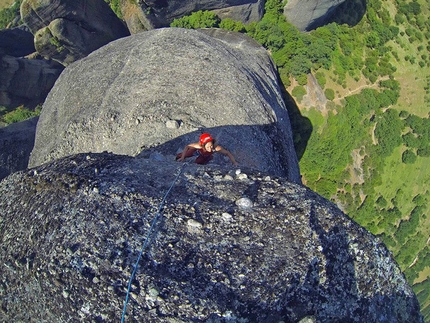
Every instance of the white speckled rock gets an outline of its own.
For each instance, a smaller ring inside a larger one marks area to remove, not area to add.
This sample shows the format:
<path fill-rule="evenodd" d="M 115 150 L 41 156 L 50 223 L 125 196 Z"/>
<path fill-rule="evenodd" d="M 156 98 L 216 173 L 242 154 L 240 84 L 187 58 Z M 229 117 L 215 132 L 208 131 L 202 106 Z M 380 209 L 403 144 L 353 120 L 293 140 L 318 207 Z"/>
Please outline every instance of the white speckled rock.
<path fill-rule="evenodd" d="M 182 168 L 176 162 L 163 162 L 104 153 L 100 154 L 81 154 L 54 161 L 31 170 L 13 174 L 0 181 L 0 317 L 3 322 L 31 322 L 36 321 L 63 322 L 119 322 L 130 275 L 161 201 L 175 178 L 176 182 L 166 199 L 142 257 L 131 285 L 126 322 L 155 323 L 178 322 L 331 322 L 378 323 L 382 322 L 423 323 L 417 299 L 388 250 L 372 235 L 350 219 L 331 203 L 304 187 L 274 176 L 241 167 L 241 173 L 248 174 L 247 179 L 222 179 L 235 174 L 233 169 L 213 165 L 201 166 L 190 164 Z M 244 210 L 235 203 L 242 198 L 252 201 L 253 208 Z"/>

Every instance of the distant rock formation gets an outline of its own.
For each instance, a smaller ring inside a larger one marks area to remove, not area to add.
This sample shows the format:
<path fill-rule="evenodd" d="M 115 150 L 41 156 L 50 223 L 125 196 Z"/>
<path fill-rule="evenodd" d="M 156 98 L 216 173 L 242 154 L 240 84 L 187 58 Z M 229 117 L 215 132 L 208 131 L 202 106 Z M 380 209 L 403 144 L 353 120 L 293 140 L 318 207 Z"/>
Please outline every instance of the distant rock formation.
<path fill-rule="evenodd" d="M 43 102 L 46 97 L 64 68 L 61 64 L 50 60 L 40 59 L 30 59 L 26 57 L 15 57 L 8 55 L 0 55 L 0 64 L 2 68 L 0 75 L 0 105 L 11 107 L 15 107 L 22 105 L 33 107 Z"/>
<path fill-rule="evenodd" d="M 332 16 L 338 6 L 348 0 L 309 0 L 305 1 L 295 0 L 289 0 L 284 8 L 284 14 L 289 22 L 296 26 L 299 30 L 304 31 L 314 29 L 325 24 Z"/>
<path fill-rule="evenodd" d="M 157 323 L 176 322 L 309 322 L 423 323 L 417 299 L 388 250 L 372 235 L 347 217 L 331 203 L 304 187 L 273 176 L 243 168 L 239 171 L 212 165 L 202 166 L 163 162 L 104 153 L 100 154 L 80 154 L 55 161 L 25 172 L 14 173 L 0 182 L 0 309 L 3 322 L 119 322 L 131 273 L 151 226 L 155 222 L 132 284 L 125 322 Z M 177 181 L 162 205 L 162 199 L 177 175 Z"/>
<path fill-rule="evenodd" d="M 31 150 L 33 149 L 36 126 L 38 117 L 35 117 L 22 122 L 12 124 L 6 127 L 0 128 L 0 180 L 14 172 L 26 169 L 28 165 L 29 158 Z"/>
<path fill-rule="evenodd" d="M 24 0 L 21 5 L 21 17 L 24 22 L 30 29 L 34 35 L 35 46 L 38 52 L 44 57 L 55 60 L 65 65 L 69 64 L 86 56 L 93 51 L 116 39 L 129 35 L 127 28 L 123 23 L 103 0 L 76 0 L 72 1 L 58 0 L 40 1 Z"/>
<path fill-rule="evenodd" d="M 61 64 L 52 61 L 46 60 L 39 56 L 34 55 L 35 49 L 32 34 L 26 26 L 23 25 L 15 28 L 0 30 L 0 64 L 1 68 L 0 79 L 0 105 L 12 108 L 22 105 L 33 107 L 43 102 L 58 77 L 64 68 Z"/>
<path fill-rule="evenodd" d="M 246 23 L 259 21 L 263 15 L 265 0 L 202 0 L 198 1 L 194 0 L 164 0 L 162 1 L 154 0 L 134 2 L 129 0 L 121 0 L 121 11 L 129 29 L 132 34 L 142 31 L 163 27 L 168 27 L 173 20 L 190 14 L 200 10 L 207 10 L 216 12 L 220 18 L 229 18 Z"/>
<path fill-rule="evenodd" d="M 152 152 L 173 156 L 177 150 L 192 142 L 196 142 L 202 131 L 210 131 L 220 144 L 231 151 L 241 165 L 251 167 L 277 175 L 285 176 L 292 182 L 301 182 L 297 158 L 294 148 L 288 114 L 279 85 L 275 66 L 264 48 L 247 36 L 219 29 L 191 30 L 176 28 L 164 28 L 141 33 L 112 42 L 83 59 L 67 67 L 58 80 L 46 100 L 38 123 L 34 150 L 30 158 L 30 166 L 35 166 L 62 157 L 82 152 L 100 152 L 107 151 L 119 154 L 148 156 Z"/>

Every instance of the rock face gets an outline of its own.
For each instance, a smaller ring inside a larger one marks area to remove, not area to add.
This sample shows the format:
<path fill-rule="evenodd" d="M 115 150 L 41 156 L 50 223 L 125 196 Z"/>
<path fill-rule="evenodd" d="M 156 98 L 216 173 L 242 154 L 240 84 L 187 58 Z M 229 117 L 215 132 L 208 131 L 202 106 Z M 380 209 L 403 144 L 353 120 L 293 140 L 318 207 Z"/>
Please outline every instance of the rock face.
<path fill-rule="evenodd" d="M 35 37 L 35 46 L 38 52 L 44 57 L 56 60 L 64 65 L 67 65 L 86 56 L 93 51 L 116 39 L 129 35 L 128 30 L 122 22 L 113 12 L 104 0 L 77 0 L 73 1 L 59 0 L 38 1 L 36 0 L 24 0 L 21 5 L 21 18 L 30 29 Z"/>
<path fill-rule="evenodd" d="M 7 29 L 0 30 L 0 54 L 4 54 L 12 56 L 17 57 L 25 56 L 35 52 L 34 42 L 33 39 L 34 39 L 32 34 L 27 27 L 23 25 L 15 28 Z"/>
<path fill-rule="evenodd" d="M 231 151 L 241 165 L 251 167 L 274 174 L 285 176 L 292 182 L 300 182 L 299 168 L 293 144 L 290 123 L 279 85 L 274 64 L 264 49 L 250 38 L 241 34 L 216 29 L 200 30 L 188 30 L 176 28 L 164 28 L 141 33 L 112 42 L 83 59 L 67 67 L 58 80 L 46 100 L 38 123 L 34 150 L 30 158 L 30 166 L 35 166 L 65 156 L 82 152 L 101 152 L 106 151 L 134 156 L 142 153 L 145 157 L 153 151 L 170 156 L 190 142 L 196 142 L 203 131 L 208 131 L 217 139 L 219 144 Z"/>
<path fill-rule="evenodd" d="M 162 27 L 168 27 L 173 20 L 190 14 L 200 10 L 208 10 L 216 12 L 220 18 L 229 18 L 247 23 L 259 21 L 263 15 L 264 6 L 265 0 L 202 0 L 198 1 L 194 0 L 165 0 L 161 1 L 157 0 L 141 1 L 137 3 L 129 0 L 121 0 L 121 11 L 131 33 L 136 33 L 145 30 L 149 30 Z"/>
<path fill-rule="evenodd" d="M 1 68 L 0 81 L 0 105 L 13 108 L 22 105 L 29 107 L 34 107 L 43 102 L 58 77 L 65 67 L 56 62 L 44 59 L 35 55 L 34 38 L 32 34 L 26 26 L 22 25 L 21 26 L 9 29 L 0 30 L 0 64 Z"/>
<path fill-rule="evenodd" d="M 0 64 L 1 68 L 0 79 L 0 105 L 11 107 L 16 107 L 23 104 L 30 106 L 34 106 L 44 101 L 46 97 L 64 68 L 62 65 L 56 62 L 43 59 L 30 59 L 22 57 L 15 57 L 8 55 L 0 55 Z"/>
<path fill-rule="evenodd" d="M 289 0 L 284 8 L 284 14 L 289 22 L 296 26 L 299 30 L 304 31 L 314 29 L 325 24 L 334 13 L 336 8 L 347 0 L 313 0 L 307 1 L 293 0 Z"/>
<path fill-rule="evenodd" d="M 104 153 L 100 154 L 80 154 L 55 161 L 25 172 L 14 173 L 0 182 L 0 308 L 3 322 L 33 321 L 66 322 L 119 322 L 130 276 L 145 240 L 149 237 L 132 284 L 125 322 L 272 322 L 318 322 L 423 322 L 416 298 L 389 252 L 376 238 L 352 221 L 331 203 L 303 187 L 272 176 L 243 168 L 239 171 L 212 165 L 202 166 L 163 162 Z"/>
<path fill-rule="evenodd" d="M 36 117 L 28 120 L 10 125 L 6 127 L 0 128 L 0 180 L 12 173 L 16 171 L 23 170 L 27 168 L 29 158 L 31 150 L 33 149 L 36 126 L 38 117 Z"/>

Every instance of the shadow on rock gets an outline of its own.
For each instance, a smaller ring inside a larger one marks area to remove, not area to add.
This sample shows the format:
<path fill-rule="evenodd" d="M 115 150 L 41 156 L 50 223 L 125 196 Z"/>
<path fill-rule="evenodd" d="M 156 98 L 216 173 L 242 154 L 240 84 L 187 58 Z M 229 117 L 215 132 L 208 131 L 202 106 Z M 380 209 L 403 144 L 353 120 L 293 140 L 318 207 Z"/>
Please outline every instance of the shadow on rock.
<path fill-rule="evenodd" d="M 301 183 L 299 167 L 294 147 L 285 142 L 286 137 L 283 127 L 286 125 L 278 124 L 258 125 L 239 125 L 223 126 L 207 128 L 201 128 L 163 143 L 154 147 L 143 147 L 138 157 L 149 158 L 153 156 L 163 159 L 173 160 L 177 152 L 181 152 L 187 144 L 198 142 L 199 136 L 204 132 L 209 132 L 219 145 L 230 151 L 238 162 L 240 166 L 244 166 L 278 176 L 286 177 L 290 182 Z M 214 159 L 211 163 L 219 164 L 230 163 L 226 157 L 226 159 L 220 154 L 214 154 Z"/>

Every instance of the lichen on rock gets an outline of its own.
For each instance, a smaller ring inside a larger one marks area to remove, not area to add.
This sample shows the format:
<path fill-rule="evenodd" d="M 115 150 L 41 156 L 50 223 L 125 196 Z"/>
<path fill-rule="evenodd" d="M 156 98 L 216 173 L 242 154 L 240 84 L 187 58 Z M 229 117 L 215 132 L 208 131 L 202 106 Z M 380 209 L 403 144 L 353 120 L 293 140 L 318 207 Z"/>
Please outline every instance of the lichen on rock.
<path fill-rule="evenodd" d="M 211 165 L 203 166 L 102 153 L 70 156 L 23 172 L 15 173 L 0 181 L 0 263 L 0 293 L 2 317 L 8 322 L 37 320 L 119 322 L 131 272 L 164 195 L 177 177 L 176 182 L 166 198 L 132 284 L 126 322 L 300 322 L 422 322 L 416 297 L 387 249 L 372 235 L 350 219 L 331 203 L 301 185 L 251 169 Z M 240 199 L 248 206 L 243 208 Z"/>

